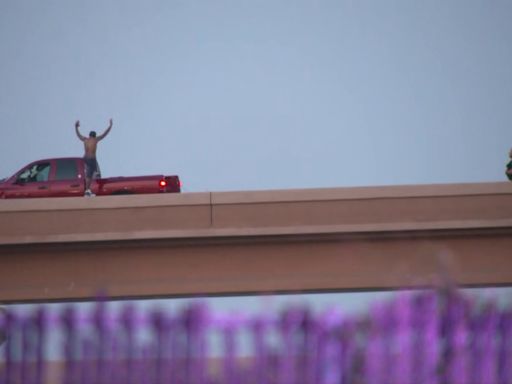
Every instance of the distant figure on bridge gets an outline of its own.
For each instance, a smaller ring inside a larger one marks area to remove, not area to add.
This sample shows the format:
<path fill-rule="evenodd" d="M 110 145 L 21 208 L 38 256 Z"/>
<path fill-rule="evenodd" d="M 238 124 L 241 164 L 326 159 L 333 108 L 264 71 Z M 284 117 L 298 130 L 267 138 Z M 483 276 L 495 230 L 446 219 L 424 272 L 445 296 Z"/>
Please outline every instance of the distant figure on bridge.
<path fill-rule="evenodd" d="M 98 136 L 95 131 L 90 131 L 89 137 L 83 136 L 79 131 L 80 124 L 79 120 L 76 121 L 75 126 L 76 133 L 78 137 L 84 144 L 84 160 L 86 165 L 85 174 L 85 196 L 94 196 L 90 188 L 92 179 L 97 177 L 99 173 L 99 167 L 96 156 L 97 145 L 99 141 L 103 139 L 107 136 L 111 129 L 114 121 L 110 119 L 108 128 L 106 129 L 104 133 Z"/>
<path fill-rule="evenodd" d="M 506 174 L 508 178 L 508 179 L 512 181 L 512 147 L 509 152 L 509 157 L 511 160 L 507 163 L 506 170 Z"/>

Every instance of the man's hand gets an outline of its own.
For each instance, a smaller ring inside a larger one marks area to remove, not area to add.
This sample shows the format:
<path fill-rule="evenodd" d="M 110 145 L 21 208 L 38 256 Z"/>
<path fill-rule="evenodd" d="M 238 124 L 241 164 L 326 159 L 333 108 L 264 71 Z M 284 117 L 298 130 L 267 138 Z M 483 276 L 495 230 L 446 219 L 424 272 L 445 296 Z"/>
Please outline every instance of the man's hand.
<path fill-rule="evenodd" d="M 78 128 L 80 127 L 80 123 L 78 119 L 75 123 L 75 128 L 79 129 Z"/>

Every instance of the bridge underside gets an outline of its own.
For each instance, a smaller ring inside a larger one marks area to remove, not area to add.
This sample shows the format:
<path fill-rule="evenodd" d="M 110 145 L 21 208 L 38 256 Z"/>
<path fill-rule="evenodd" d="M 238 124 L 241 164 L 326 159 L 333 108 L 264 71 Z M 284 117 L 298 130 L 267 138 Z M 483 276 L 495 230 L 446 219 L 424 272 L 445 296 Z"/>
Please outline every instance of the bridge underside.
<path fill-rule="evenodd" d="M 430 285 L 446 278 L 463 286 L 512 285 L 512 185 L 507 183 L 468 184 L 378 187 L 242 192 L 194 193 L 175 195 L 150 195 L 89 198 L 66 198 L 0 201 L 0 302 L 11 302 L 91 299 L 100 291 L 117 298 L 186 296 L 260 293 L 387 289 Z"/>

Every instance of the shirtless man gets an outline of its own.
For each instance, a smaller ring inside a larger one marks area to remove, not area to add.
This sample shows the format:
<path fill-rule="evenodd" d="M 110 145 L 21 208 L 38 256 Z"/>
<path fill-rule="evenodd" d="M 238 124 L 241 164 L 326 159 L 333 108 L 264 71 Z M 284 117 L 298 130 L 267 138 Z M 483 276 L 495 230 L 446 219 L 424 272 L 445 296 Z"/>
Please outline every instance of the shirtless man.
<path fill-rule="evenodd" d="M 92 180 L 99 172 L 98 161 L 97 163 L 96 154 L 97 146 L 98 142 L 105 138 L 111 130 L 113 122 L 111 118 L 108 127 L 103 134 L 97 136 L 95 131 L 90 131 L 89 137 L 84 137 L 79 131 L 80 123 L 77 119 L 75 126 L 76 133 L 79 139 L 84 143 L 84 147 L 85 153 L 84 152 L 85 170 L 85 196 L 94 196 L 90 189 L 91 184 Z"/>

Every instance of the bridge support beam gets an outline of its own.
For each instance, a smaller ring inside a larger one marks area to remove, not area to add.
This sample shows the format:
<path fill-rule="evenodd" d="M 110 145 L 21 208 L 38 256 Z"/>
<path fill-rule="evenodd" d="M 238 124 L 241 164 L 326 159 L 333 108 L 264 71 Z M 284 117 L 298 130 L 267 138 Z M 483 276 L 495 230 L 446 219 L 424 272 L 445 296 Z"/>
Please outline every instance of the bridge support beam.
<path fill-rule="evenodd" d="M 209 193 L 174 195 L 105 197 L 92 199 L 44 199 L 28 201 L 0 201 L 0 302 L 84 300 L 93 298 L 100 290 L 115 298 L 165 297 L 234 294 L 388 289 L 428 285 L 447 275 L 456 283 L 464 286 L 507 285 L 512 284 L 512 188 L 506 183 L 481 184 L 250 192 Z"/>

